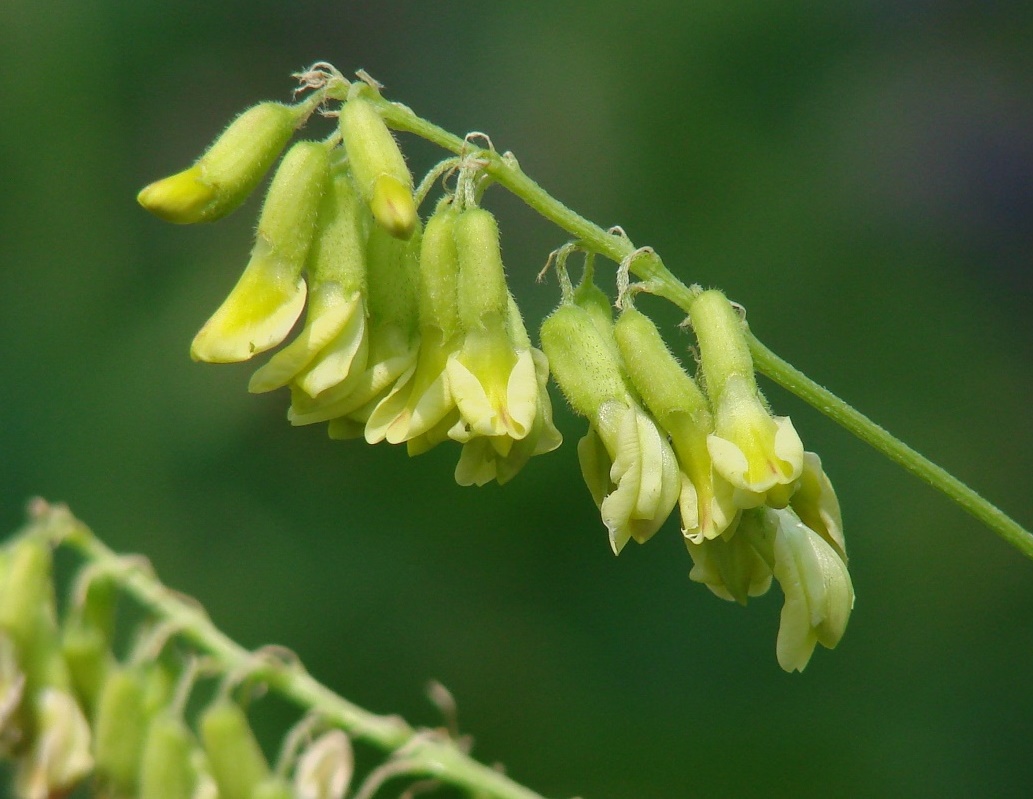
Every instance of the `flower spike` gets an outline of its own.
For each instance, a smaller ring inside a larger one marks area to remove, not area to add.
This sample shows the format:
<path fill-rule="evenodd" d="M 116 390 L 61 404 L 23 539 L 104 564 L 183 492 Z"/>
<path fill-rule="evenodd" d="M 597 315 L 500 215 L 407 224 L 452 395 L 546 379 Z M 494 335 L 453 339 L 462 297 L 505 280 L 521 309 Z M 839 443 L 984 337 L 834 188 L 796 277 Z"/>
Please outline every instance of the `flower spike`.
<path fill-rule="evenodd" d="M 181 172 L 150 184 L 139 192 L 137 199 L 140 205 L 165 221 L 183 224 L 215 221 L 235 210 L 251 193 L 279 155 L 297 127 L 311 111 L 312 105 L 287 106 L 273 101 L 257 105 L 240 114 L 214 142 L 193 166 Z"/>

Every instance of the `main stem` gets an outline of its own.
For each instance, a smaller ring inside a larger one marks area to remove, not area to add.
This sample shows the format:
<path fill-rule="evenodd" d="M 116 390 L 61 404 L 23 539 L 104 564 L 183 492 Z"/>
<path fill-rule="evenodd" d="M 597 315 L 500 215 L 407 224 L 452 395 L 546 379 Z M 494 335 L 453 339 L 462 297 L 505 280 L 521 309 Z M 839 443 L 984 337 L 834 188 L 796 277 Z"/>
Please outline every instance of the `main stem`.
<path fill-rule="evenodd" d="M 377 715 L 356 706 L 310 676 L 296 659 L 246 650 L 217 628 L 200 608 L 164 586 L 139 559 L 122 557 L 111 550 L 63 506 L 50 506 L 38 499 L 30 509 L 33 528 L 43 537 L 75 547 L 88 562 L 117 581 L 123 590 L 159 619 L 169 622 L 179 636 L 216 661 L 222 674 L 258 681 L 301 707 L 357 738 L 391 753 L 406 766 L 402 774 L 431 777 L 476 795 L 498 799 L 544 799 L 538 794 L 468 756 L 450 739 L 436 732 L 416 730 L 399 717 Z"/>
<path fill-rule="evenodd" d="M 665 297 L 687 313 L 694 296 L 687 286 L 668 270 L 659 256 L 650 250 L 636 255 L 636 247 L 625 234 L 609 232 L 583 217 L 552 196 L 522 171 L 514 159 L 500 156 L 494 150 L 486 151 L 420 117 L 407 107 L 390 102 L 371 92 L 370 99 L 378 105 L 386 122 L 396 129 L 412 133 L 458 155 L 473 154 L 486 163 L 485 172 L 537 212 L 573 236 L 587 249 L 621 263 L 630 258 L 630 271 L 648 284 L 652 293 Z M 750 344 L 757 369 L 832 419 L 862 440 L 944 494 L 1028 557 L 1033 558 L 1033 534 L 961 481 L 910 447 L 775 354 L 751 334 Z"/>

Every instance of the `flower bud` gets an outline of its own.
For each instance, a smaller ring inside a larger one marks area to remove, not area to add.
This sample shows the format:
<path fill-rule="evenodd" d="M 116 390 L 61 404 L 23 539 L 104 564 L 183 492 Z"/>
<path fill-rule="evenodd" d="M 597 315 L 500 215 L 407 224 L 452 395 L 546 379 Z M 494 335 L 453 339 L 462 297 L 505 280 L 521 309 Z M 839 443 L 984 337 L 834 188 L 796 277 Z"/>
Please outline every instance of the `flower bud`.
<path fill-rule="evenodd" d="M 269 766 L 241 707 L 229 699 L 223 698 L 217 700 L 202 713 L 199 722 L 200 735 L 215 781 L 218 786 L 220 799 L 252 799 L 253 792 L 258 785 L 271 776 Z"/>
<path fill-rule="evenodd" d="M 33 697 L 47 687 L 68 691 L 71 686 L 67 665 L 61 655 L 59 631 L 57 627 L 54 590 L 52 580 L 52 555 L 49 543 L 37 536 L 28 535 L 17 539 L 9 551 L 4 578 L 0 583 L 0 634 L 9 638 L 25 680 L 25 696 Z"/>
<path fill-rule="evenodd" d="M 145 711 L 145 675 L 141 669 L 119 666 L 110 671 L 98 698 L 95 720 L 95 750 L 97 771 L 100 778 L 116 795 L 135 796 L 143 743 L 149 721 Z"/>
<path fill-rule="evenodd" d="M 347 101 L 341 110 L 339 121 L 343 142 L 360 192 L 368 204 L 378 224 L 396 238 L 407 239 L 414 233 L 418 217 L 412 190 L 412 177 L 395 139 L 374 106 L 361 96 Z"/>
<path fill-rule="evenodd" d="M 143 745 L 140 768 L 139 799 L 191 799 L 197 780 L 192 760 L 197 743 L 191 731 L 179 716 L 168 710 L 155 716 L 149 724 Z"/>
<path fill-rule="evenodd" d="M 259 221 L 255 245 L 249 262 L 242 276 L 227 298 L 194 339 L 190 353 L 194 359 L 219 363 L 243 361 L 280 343 L 293 327 L 305 304 L 306 286 L 302 272 L 313 236 L 319 203 L 327 182 L 329 164 L 325 146 L 315 142 L 298 142 L 285 156 L 269 188 Z"/>
<path fill-rule="evenodd" d="M 141 206 L 165 221 L 177 223 L 209 222 L 221 218 L 237 208 L 257 185 L 289 140 L 304 111 L 304 107 L 290 107 L 274 102 L 266 102 L 257 105 L 240 114 L 214 142 L 193 166 L 182 172 L 152 183 L 139 192 L 137 199 Z"/>
<path fill-rule="evenodd" d="M 61 650 L 68 667 L 74 691 L 80 703 L 91 718 L 108 671 L 116 664 L 111 649 L 114 631 L 115 609 L 117 597 L 117 584 L 110 576 L 101 576 L 84 569 L 80 574 L 80 583 L 75 593 L 75 598 L 66 612 L 61 633 Z"/>
<path fill-rule="evenodd" d="M 346 734 L 339 730 L 330 730 L 311 743 L 301 756 L 295 769 L 294 782 L 294 793 L 298 799 L 343 799 L 351 780 L 354 769 L 354 758 L 350 740 Z"/>

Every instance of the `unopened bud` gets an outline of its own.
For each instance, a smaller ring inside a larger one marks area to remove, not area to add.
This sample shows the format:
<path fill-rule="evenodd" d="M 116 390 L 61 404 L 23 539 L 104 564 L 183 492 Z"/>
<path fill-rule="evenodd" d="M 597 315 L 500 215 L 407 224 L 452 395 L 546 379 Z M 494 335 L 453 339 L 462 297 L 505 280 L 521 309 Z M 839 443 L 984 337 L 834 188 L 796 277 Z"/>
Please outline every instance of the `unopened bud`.
<path fill-rule="evenodd" d="M 301 109 L 266 101 L 249 109 L 235 119 L 193 166 L 181 172 L 153 183 L 141 190 L 137 198 L 141 206 L 166 221 L 182 224 L 213 221 L 221 218 L 237 208 L 257 185 L 289 140 L 299 120 Z"/>
<path fill-rule="evenodd" d="M 462 323 L 467 330 L 476 329 L 492 323 L 491 319 L 504 320 L 508 306 L 508 291 L 501 254 L 497 222 L 490 212 L 481 208 L 469 208 L 460 213 L 455 223 L 456 250 L 460 269 L 458 284 L 458 308 Z"/>
<path fill-rule="evenodd" d="M 591 419 L 596 416 L 604 403 L 614 399 L 627 400 L 629 396 L 627 387 L 621 375 L 621 370 L 615 349 L 598 327 L 591 313 L 576 305 L 564 303 L 543 322 L 540 333 L 542 347 L 548 359 L 553 376 L 570 404 L 578 413 Z"/>
<path fill-rule="evenodd" d="M 270 768 L 250 726 L 246 715 L 241 707 L 229 699 L 222 698 L 217 700 L 202 713 L 199 723 L 200 735 L 214 779 L 219 789 L 220 799 L 251 799 L 257 786 L 270 777 Z"/>
<path fill-rule="evenodd" d="M 143 744 L 148 720 L 145 711 L 145 676 L 139 668 L 118 667 L 111 670 L 100 692 L 95 719 L 95 751 L 99 776 L 117 795 L 135 795 Z"/>
<path fill-rule="evenodd" d="M 191 799 L 197 781 L 192 759 L 197 743 L 189 729 L 182 719 L 169 710 L 156 716 L 149 725 L 143 747 L 140 768 L 139 799 Z"/>
<path fill-rule="evenodd" d="M 418 217 L 412 191 L 412 177 L 395 139 L 374 106 L 362 97 L 355 97 L 347 102 L 341 110 L 339 119 L 342 138 L 359 191 L 369 205 L 378 224 L 397 238 L 408 239 L 414 231 Z"/>

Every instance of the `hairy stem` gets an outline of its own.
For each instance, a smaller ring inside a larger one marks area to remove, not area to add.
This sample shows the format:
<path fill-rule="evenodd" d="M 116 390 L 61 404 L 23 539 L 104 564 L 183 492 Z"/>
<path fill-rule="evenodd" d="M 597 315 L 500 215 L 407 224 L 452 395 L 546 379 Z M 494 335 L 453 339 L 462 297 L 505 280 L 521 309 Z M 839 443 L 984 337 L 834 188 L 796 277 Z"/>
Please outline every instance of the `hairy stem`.
<path fill-rule="evenodd" d="M 1028 557 L 1033 558 L 1033 534 L 961 481 L 898 439 L 775 354 L 751 334 L 751 349 L 758 369 L 910 472 L 940 491 Z M 377 96 L 369 98 L 377 103 L 387 123 L 396 129 L 412 133 L 458 155 L 471 154 L 484 161 L 487 174 L 541 215 L 570 234 L 586 249 L 621 263 L 635 255 L 636 247 L 625 234 L 607 231 L 578 214 L 551 195 L 521 170 L 515 159 L 480 149 L 456 135 L 420 117 L 406 107 Z M 667 269 L 661 258 L 650 250 L 634 257 L 629 264 L 630 271 L 649 285 L 650 292 L 665 297 L 687 313 L 695 297 L 690 289 Z"/>
<path fill-rule="evenodd" d="M 173 625 L 179 637 L 213 659 L 223 673 L 260 682 L 308 712 L 313 712 L 355 738 L 369 743 L 406 763 L 405 775 L 431 778 L 466 790 L 473 795 L 501 799 L 543 799 L 540 795 L 514 782 L 499 771 L 475 761 L 452 740 L 435 731 L 417 730 L 398 717 L 377 715 L 356 706 L 310 676 L 296 659 L 265 651 L 250 652 L 217 628 L 201 608 L 163 585 L 140 558 L 119 556 L 104 544 L 63 506 L 52 506 L 38 499 L 31 506 L 31 531 L 76 549 L 93 567 L 106 574 L 154 616 Z"/>

